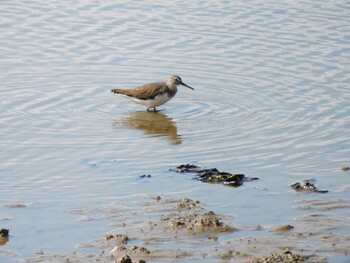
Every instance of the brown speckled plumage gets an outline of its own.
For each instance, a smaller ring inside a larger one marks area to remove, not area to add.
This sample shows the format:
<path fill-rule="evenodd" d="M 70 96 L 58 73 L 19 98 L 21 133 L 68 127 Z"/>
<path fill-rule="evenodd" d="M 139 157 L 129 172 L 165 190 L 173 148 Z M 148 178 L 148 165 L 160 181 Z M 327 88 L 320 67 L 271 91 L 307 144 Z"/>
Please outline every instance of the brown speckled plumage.
<path fill-rule="evenodd" d="M 177 88 L 176 87 L 172 89 L 167 86 L 165 82 L 158 82 L 154 83 L 151 83 L 143 85 L 134 89 L 113 89 L 112 91 L 113 93 L 126 95 L 130 97 L 136 98 L 142 100 L 154 99 L 156 96 L 164 93 L 168 93 L 170 98 L 171 97 L 175 96 L 177 92 Z"/>
<path fill-rule="evenodd" d="M 193 88 L 182 82 L 181 78 L 179 76 L 171 75 L 166 82 L 158 82 L 146 84 L 133 89 L 113 89 L 110 91 L 116 94 L 120 94 L 125 95 L 131 98 L 137 103 L 142 104 L 147 106 L 147 110 L 151 109 L 153 108 L 156 112 L 156 107 L 161 105 L 165 103 L 175 96 L 177 92 L 177 86 L 182 85 L 187 87 L 193 90 Z"/>

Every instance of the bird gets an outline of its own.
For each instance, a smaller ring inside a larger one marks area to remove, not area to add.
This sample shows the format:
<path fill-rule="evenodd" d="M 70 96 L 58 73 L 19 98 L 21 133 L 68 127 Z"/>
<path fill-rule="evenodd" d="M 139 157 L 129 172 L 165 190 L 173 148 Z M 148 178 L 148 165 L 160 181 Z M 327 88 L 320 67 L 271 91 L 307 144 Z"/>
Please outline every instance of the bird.
<path fill-rule="evenodd" d="M 116 94 L 120 94 L 128 97 L 132 99 L 135 103 L 144 105 L 147 107 L 147 111 L 151 111 L 152 108 L 154 112 L 157 112 L 156 106 L 157 107 L 164 104 L 170 100 L 176 95 L 177 91 L 177 86 L 181 85 L 193 90 L 195 89 L 184 83 L 180 77 L 176 75 L 172 75 L 168 77 L 167 82 L 156 82 L 142 85 L 136 88 L 130 89 L 112 89 L 111 92 Z"/>

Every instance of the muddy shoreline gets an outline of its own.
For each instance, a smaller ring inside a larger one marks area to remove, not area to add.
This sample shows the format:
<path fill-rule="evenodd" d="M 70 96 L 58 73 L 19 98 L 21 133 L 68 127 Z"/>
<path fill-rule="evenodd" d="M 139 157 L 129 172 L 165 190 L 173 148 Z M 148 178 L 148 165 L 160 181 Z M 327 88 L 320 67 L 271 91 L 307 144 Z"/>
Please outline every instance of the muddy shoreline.
<path fill-rule="evenodd" d="M 44 253 L 34 258 L 23 260 L 22 262 L 34 263 L 45 262 L 118 262 L 122 263 L 133 262 L 183 262 L 187 260 L 196 261 L 206 260 L 217 262 L 329 262 L 332 257 L 337 255 L 348 256 L 350 244 L 350 236 L 337 233 L 337 229 L 342 229 L 350 226 L 350 219 L 346 217 L 340 217 L 331 212 L 338 209 L 350 207 L 350 202 L 346 199 L 317 199 L 301 201 L 293 208 L 305 211 L 305 215 L 297 218 L 292 218 L 285 225 L 271 226 L 240 226 L 236 224 L 233 215 L 218 215 L 213 211 L 207 210 L 200 201 L 187 198 L 177 199 L 163 198 L 159 196 L 147 199 L 141 204 L 142 208 L 139 212 L 129 214 L 121 208 L 113 205 L 94 209 L 83 209 L 70 212 L 78 217 L 87 217 L 95 211 L 102 211 L 106 217 L 113 222 L 116 228 L 109 233 L 101 233 L 101 238 L 93 241 L 78 245 L 76 252 L 59 255 L 52 255 Z M 261 235 L 239 238 L 229 238 L 245 228 L 249 228 L 257 233 L 266 232 L 266 237 Z"/>

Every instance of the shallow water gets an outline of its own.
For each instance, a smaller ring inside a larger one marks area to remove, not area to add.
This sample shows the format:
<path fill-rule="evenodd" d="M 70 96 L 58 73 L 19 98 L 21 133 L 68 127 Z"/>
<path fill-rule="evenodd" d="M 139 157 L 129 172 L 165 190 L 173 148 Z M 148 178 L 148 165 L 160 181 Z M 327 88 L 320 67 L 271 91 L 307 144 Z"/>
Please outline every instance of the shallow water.
<path fill-rule="evenodd" d="M 1 4 L 0 65 L 0 173 L 1 179 L 0 228 L 10 228 L 10 241 L 0 249 L 0 261 L 6 262 L 35 256 L 41 250 L 51 254 L 74 251 L 77 244 L 93 239 L 111 230 L 105 218 L 81 222 L 68 211 L 83 208 L 92 208 L 117 202 L 127 207 L 152 196 L 187 197 L 198 199 L 216 212 L 234 215 L 237 225 L 271 225 L 285 223 L 293 218 L 305 214 L 292 207 L 299 200 L 317 198 L 349 198 L 349 173 L 341 171 L 341 167 L 350 163 L 350 88 L 350 4 L 346 1 L 321 2 L 313 1 L 206 1 L 144 1 L 140 4 L 129 1 L 88 2 L 84 1 L 35 1 L 10 1 Z M 177 74 L 196 91 L 181 87 L 176 97 L 160 108 L 164 110 L 157 114 L 144 112 L 144 107 L 110 93 L 110 89 L 118 87 L 135 87 L 145 83 L 165 80 L 169 74 Z M 200 184 L 187 175 L 178 175 L 168 170 L 181 163 L 191 163 L 261 178 L 235 189 L 218 185 Z M 315 196 L 296 193 L 289 189 L 291 182 L 314 177 L 320 189 L 331 190 L 328 194 Z M 347 209 L 338 209 L 335 215 L 350 216 Z M 7 204 L 26 204 L 26 208 L 7 208 Z M 349 258 L 339 255 L 329 255 L 343 261 Z M 152 174 L 150 179 L 139 179 L 142 174 Z M 234 234 L 244 236 L 245 231 Z"/>

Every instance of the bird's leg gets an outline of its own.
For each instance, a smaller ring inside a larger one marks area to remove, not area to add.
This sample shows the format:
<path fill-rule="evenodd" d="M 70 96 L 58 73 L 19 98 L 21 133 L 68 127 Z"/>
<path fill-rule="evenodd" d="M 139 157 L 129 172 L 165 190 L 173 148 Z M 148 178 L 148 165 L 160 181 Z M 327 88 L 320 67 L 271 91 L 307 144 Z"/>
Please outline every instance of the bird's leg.
<path fill-rule="evenodd" d="M 148 113 L 149 112 L 154 111 L 152 112 L 157 112 L 156 106 L 155 108 L 154 106 L 152 111 L 151 109 L 153 108 L 147 108 Z"/>

